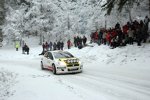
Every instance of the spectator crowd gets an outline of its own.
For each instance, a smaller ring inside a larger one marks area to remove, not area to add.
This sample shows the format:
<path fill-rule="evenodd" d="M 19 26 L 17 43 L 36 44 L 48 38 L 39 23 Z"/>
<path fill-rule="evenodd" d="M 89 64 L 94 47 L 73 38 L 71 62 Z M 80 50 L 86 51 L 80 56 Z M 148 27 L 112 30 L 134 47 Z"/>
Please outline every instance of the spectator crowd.
<path fill-rule="evenodd" d="M 102 28 L 98 30 L 96 30 L 96 32 L 91 33 L 90 38 L 91 36 L 91 42 L 99 43 L 97 44 L 99 45 L 103 44 L 106 45 L 106 44 L 108 45 L 112 48 L 115 48 L 119 46 L 126 46 L 128 44 L 132 45 L 136 42 L 138 46 L 140 46 L 147 41 L 147 40 L 149 36 L 148 29 L 150 20 L 147 15 L 144 20 L 140 20 L 140 21 L 135 20 L 132 22 L 128 22 L 124 25 L 121 27 L 122 26 L 118 23 L 112 28 L 108 29 Z M 80 37 L 82 36 L 74 36 L 73 41 L 72 43 L 70 39 L 69 38 L 66 44 L 68 49 L 69 49 L 73 46 L 78 48 L 80 49 L 86 46 L 87 41 L 87 37 L 86 36 Z M 44 54 L 44 52 L 50 50 L 50 51 L 55 50 L 63 50 L 64 48 L 64 42 L 56 41 L 58 42 L 51 42 L 51 40 L 48 44 L 48 42 L 43 43 L 42 46 L 43 50 L 41 54 Z"/>
<path fill-rule="evenodd" d="M 64 42 L 59 42 L 61 41 L 55 42 L 51 42 L 50 40 L 49 44 L 46 40 L 46 42 L 42 44 L 42 49 L 43 49 L 41 54 L 39 55 L 43 55 L 45 51 L 51 50 L 49 51 L 59 50 L 63 50 L 64 48 Z M 68 40 L 66 44 L 67 44 L 67 48 L 70 49 L 74 44 L 74 46 L 79 48 L 80 49 L 85 46 L 86 46 L 87 39 L 84 35 L 83 38 L 79 37 L 80 36 L 75 36 L 74 38 L 74 42 L 72 43 L 70 39 Z"/>
<path fill-rule="evenodd" d="M 115 48 L 119 46 L 126 46 L 126 44 L 130 44 L 132 45 L 135 41 L 139 47 L 140 45 L 141 47 L 141 43 L 145 43 L 147 40 L 149 36 L 148 31 L 148 25 L 150 20 L 147 15 L 144 20 L 140 20 L 139 22 L 136 20 L 135 20 L 132 22 L 127 22 L 122 28 L 121 25 L 118 23 L 116 24 L 114 28 L 106 29 L 102 28 L 104 29 L 97 30 L 97 31 L 92 33 L 90 37 L 91 37 L 91 42 L 96 42 L 100 45 L 101 44 L 105 44 L 105 45 L 107 44 L 113 48 Z"/>

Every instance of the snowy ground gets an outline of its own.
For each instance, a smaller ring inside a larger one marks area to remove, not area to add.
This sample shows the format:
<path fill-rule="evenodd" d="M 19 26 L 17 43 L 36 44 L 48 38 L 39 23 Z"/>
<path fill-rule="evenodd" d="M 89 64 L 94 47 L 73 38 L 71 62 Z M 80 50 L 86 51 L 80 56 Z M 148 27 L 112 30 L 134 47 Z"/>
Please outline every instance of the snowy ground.
<path fill-rule="evenodd" d="M 145 44 L 140 47 L 136 46 L 136 44 L 132 45 L 129 45 L 125 47 L 113 49 L 109 49 L 109 47 L 104 45 L 100 46 L 95 45 L 94 47 L 86 47 L 80 50 L 76 48 L 74 48 L 67 50 L 82 60 L 84 64 L 84 68 L 83 73 L 62 75 L 53 75 L 52 72 L 46 71 L 42 71 L 40 68 L 40 59 L 41 57 L 37 54 L 41 53 L 41 46 L 31 46 L 33 42 L 28 42 L 30 45 L 30 55 L 23 55 L 20 48 L 18 52 L 13 48 L 8 47 L 0 48 L 0 100 L 71 100 L 130 100 L 150 100 L 150 44 Z"/>

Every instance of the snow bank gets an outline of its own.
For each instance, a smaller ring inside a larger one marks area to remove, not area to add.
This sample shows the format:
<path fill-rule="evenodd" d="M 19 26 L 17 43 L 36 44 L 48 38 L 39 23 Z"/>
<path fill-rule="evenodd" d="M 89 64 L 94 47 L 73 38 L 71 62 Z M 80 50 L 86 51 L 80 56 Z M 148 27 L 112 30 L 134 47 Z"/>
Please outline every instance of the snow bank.
<path fill-rule="evenodd" d="M 16 82 L 15 78 L 16 80 L 16 74 L 12 72 L 10 72 L 1 68 L 0 69 L 0 100 L 4 100 L 9 97 L 13 95 L 15 91 L 12 89 L 12 86 L 14 86 Z"/>
<path fill-rule="evenodd" d="M 72 53 L 76 56 L 83 60 L 83 61 L 86 65 L 87 62 L 93 63 L 97 62 L 98 63 L 102 63 L 106 65 L 112 65 L 117 64 L 118 66 L 121 65 L 127 65 L 132 66 L 129 64 L 135 64 L 139 66 L 148 66 L 150 57 L 149 53 L 150 49 L 150 44 L 144 44 L 141 46 L 137 46 L 137 44 L 132 45 L 128 45 L 124 47 L 118 47 L 114 49 L 110 49 L 109 46 L 105 45 L 98 46 L 97 44 L 92 44 L 95 46 L 93 47 L 86 47 L 82 49 L 74 48 L 70 49 L 72 50 L 67 50 Z"/>

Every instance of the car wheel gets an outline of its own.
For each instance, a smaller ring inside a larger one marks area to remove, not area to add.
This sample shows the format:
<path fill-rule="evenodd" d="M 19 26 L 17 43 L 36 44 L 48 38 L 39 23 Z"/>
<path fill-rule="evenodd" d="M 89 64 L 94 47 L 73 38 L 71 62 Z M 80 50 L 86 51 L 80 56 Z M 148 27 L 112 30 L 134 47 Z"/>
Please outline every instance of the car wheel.
<path fill-rule="evenodd" d="M 41 60 L 41 69 L 44 70 L 45 70 L 44 65 L 43 67 L 43 62 Z"/>
<path fill-rule="evenodd" d="M 53 70 L 53 74 L 56 74 L 56 68 L 54 64 L 52 66 Z"/>

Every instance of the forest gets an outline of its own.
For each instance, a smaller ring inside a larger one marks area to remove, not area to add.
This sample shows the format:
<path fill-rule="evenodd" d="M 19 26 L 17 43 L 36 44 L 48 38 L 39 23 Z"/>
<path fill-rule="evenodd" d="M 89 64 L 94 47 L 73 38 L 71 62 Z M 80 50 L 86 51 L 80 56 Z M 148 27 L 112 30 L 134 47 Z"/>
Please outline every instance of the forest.
<path fill-rule="evenodd" d="M 54 38 L 58 40 L 62 40 L 65 39 L 64 37 L 70 38 L 76 34 L 90 34 L 96 30 L 102 28 L 110 28 L 116 24 L 118 22 L 122 25 L 126 23 L 127 21 L 138 20 L 143 19 L 147 15 L 149 15 L 149 0 L 143 0 L 145 1 L 139 0 L 1 0 L 0 2 L 1 8 L 0 19 L 1 19 L 0 24 L 0 40 L 2 41 L 4 37 L 8 39 L 8 43 L 16 38 L 16 37 L 21 39 L 22 37 L 31 35 L 35 35 L 40 37 L 40 43 L 42 43 L 43 39 L 52 39 Z"/>

